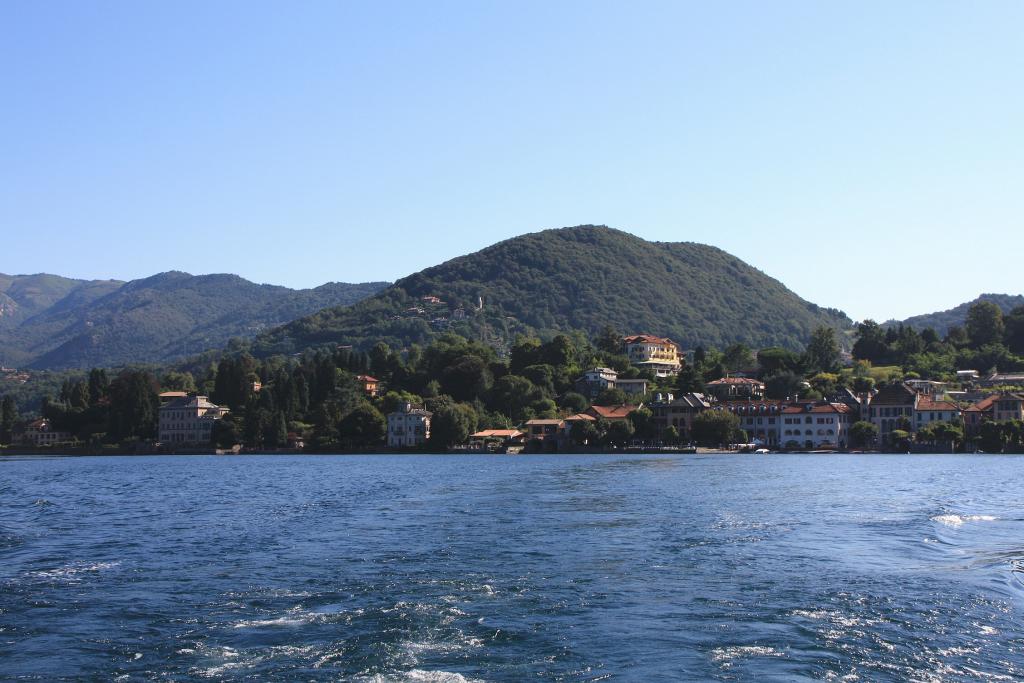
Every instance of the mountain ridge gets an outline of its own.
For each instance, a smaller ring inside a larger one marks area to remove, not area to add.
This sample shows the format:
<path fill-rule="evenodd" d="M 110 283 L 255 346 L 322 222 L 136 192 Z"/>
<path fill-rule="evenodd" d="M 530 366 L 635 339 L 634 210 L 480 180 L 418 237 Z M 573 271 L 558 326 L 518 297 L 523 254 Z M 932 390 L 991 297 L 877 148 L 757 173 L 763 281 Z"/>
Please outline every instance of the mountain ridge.
<path fill-rule="evenodd" d="M 349 308 L 322 311 L 255 338 L 254 347 L 261 354 L 293 352 L 313 345 L 333 343 L 368 347 L 379 338 L 398 348 L 424 341 L 448 328 L 473 338 L 509 343 L 517 333 L 551 334 L 576 330 L 593 335 L 609 324 L 622 332 L 647 332 L 668 336 L 686 345 L 725 345 L 736 340 L 759 346 L 778 345 L 800 349 L 816 325 L 827 325 L 847 330 L 853 323 L 842 311 L 822 308 L 799 297 L 778 281 L 718 248 L 690 242 L 650 242 L 631 234 L 603 226 L 588 225 L 539 231 L 514 237 L 401 278 L 390 287 Z M 445 305 L 425 304 L 425 297 L 439 297 Z"/>
<path fill-rule="evenodd" d="M 974 299 L 946 310 L 912 316 L 903 320 L 890 320 L 883 323 L 884 328 L 901 324 L 920 331 L 926 328 L 932 328 L 941 336 L 945 335 L 951 326 L 963 326 L 966 321 L 968 311 L 974 304 L 984 301 L 995 303 L 1005 315 L 1017 307 L 1024 306 L 1024 295 L 999 294 L 995 293 L 983 293 Z"/>
<path fill-rule="evenodd" d="M 104 280 L 80 280 L 47 274 L 15 275 L 0 274 L 0 363 L 36 369 L 59 369 L 118 365 L 143 362 L 165 362 L 189 353 L 224 345 L 232 337 L 251 338 L 261 331 L 328 306 L 347 305 L 382 289 L 387 283 L 327 283 L 316 288 L 295 290 L 283 286 L 254 283 L 232 274 L 193 275 L 182 271 L 168 271 L 132 281 Z"/>

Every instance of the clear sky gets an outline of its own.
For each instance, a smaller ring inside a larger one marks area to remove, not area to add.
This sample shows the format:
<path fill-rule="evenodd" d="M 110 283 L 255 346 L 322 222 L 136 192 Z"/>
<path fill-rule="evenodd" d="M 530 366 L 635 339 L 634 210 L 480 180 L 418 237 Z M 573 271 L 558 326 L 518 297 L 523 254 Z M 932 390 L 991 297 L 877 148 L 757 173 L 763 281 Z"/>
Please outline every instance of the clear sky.
<path fill-rule="evenodd" d="M 299 287 L 334 281 L 390 280 L 517 234 L 582 223 L 606 224 L 653 240 L 706 242 L 733 252 L 819 305 L 840 307 L 856 319 L 901 317 L 950 307 L 986 291 L 1024 293 L 1024 2 L 596 2 L 226 2 L 71 2 L 11 0 L 0 6 L 0 272 L 129 279 L 173 269 L 196 273 L 233 272 L 253 280 Z"/>

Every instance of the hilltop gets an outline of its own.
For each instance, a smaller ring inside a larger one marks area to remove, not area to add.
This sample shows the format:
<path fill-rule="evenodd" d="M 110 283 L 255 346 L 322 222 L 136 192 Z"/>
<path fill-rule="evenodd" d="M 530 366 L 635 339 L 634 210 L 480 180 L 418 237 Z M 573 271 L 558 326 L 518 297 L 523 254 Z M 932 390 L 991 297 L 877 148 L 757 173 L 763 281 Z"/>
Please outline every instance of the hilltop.
<path fill-rule="evenodd" d="M 351 304 L 382 289 L 387 283 L 329 283 L 313 289 L 295 290 L 278 286 L 253 283 L 234 275 L 193 275 L 181 272 L 168 272 L 129 282 L 113 280 L 76 280 L 48 274 L 8 276 L 0 273 L 0 364 L 39 369 L 81 368 L 151 362 L 164 362 L 213 347 L 222 346 L 232 337 L 251 338 L 263 331 L 326 307 Z"/>
<path fill-rule="evenodd" d="M 411 275 L 351 307 L 331 307 L 259 336 L 253 347 L 261 354 L 293 352 L 322 344 L 347 344 L 364 348 L 381 339 L 398 348 L 426 340 L 446 329 L 499 346 L 509 343 L 518 332 L 535 332 L 543 336 L 559 331 L 580 331 L 593 336 L 609 325 L 620 331 L 641 331 L 670 337 L 688 347 L 743 342 L 755 347 L 775 345 L 801 350 L 815 327 L 825 325 L 845 330 L 852 322 L 840 311 L 822 308 L 799 297 L 778 281 L 716 247 L 688 242 L 672 243 L 650 242 L 630 234 L 601 226 L 578 226 L 522 235 Z"/>
<path fill-rule="evenodd" d="M 920 331 L 930 327 L 941 336 L 945 336 L 951 326 L 964 326 L 969 309 L 976 303 L 984 301 L 995 303 L 1005 315 L 1018 307 L 1024 306 L 1024 296 L 1020 295 L 986 293 L 980 295 L 977 299 L 961 304 L 948 310 L 914 316 L 902 321 L 886 321 L 885 326 L 902 324 Z"/>

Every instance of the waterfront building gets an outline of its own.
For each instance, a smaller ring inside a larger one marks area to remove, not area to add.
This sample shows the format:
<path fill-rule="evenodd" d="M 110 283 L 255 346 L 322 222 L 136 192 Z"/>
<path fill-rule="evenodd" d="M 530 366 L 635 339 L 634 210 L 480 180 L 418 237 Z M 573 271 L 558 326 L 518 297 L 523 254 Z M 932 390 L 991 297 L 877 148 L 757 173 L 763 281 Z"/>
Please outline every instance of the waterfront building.
<path fill-rule="evenodd" d="M 32 422 L 27 426 L 21 441 L 34 446 L 48 446 L 63 443 L 71 442 L 75 437 L 69 432 L 56 430 L 48 419 L 43 418 Z"/>
<path fill-rule="evenodd" d="M 931 397 L 923 396 L 918 402 L 915 408 L 913 426 L 915 432 L 933 422 L 960 422 L 962 412 L 959 406 L 953 402 L 939 397 Z"/>
<path fill-rule="evenodd" d="M 172 398 L 159 408 L 158 429 L 159 442 L 166 444 L 210 444 L 212 435 L 212 429 L 214 422 L 224 417 L 230 410 L 211 403 L 206 396 L 196 395 L 186 395 Z"/>
<path fill-rule="evenodd" d="M 781 445 L 785 447 L 795 447 L 811 449 L 846 449 L 848 442 L 848 431 L 857 418 L 856 411 L 850 406 L 844 403 L 819 402 L 791 403 L 782 410 L 780 433 Z"/>
<path fill-rule="evenodd" d="M 902 383 L 893 383 L 884 386 L 873 395 L 866 398 L 869 402 L 862 414 L 862 419 L 872 423 L 878 428 L 879 434 L 884 440 L 892 431 L 902 429 L 909 432 L 914 430 L 914 412 L 921 398 L 919 394 Z"/>
<path fill-rule="evenodd" d="M 387 447 L 392 448 L 408 448 L 420 446 L 428 441 L 430 437 L 430 428 L 432 413 L 424 409 L 414 407 L 409 403 L 405 403 L 397 410 L 387 415 Z"/>
<path fill-rule="evenodd" d="M 778 447 L 784 442 L 780 437 L 782 430 L 782 414 L 786 406 L 784 402 L 770 399 L 734 401 L 725 401 L 717 404 L 712 408 L 727 410 L 737 416 L 741 427 L 747 434 L 749 441 L 768 447 Z"/>
<path fill-rule="evenodd" d="M 559 436 L 559 432 L 564 428 L 564 424 L 562 420 L 558 419 L 531 419 L 524 424 L 529 438 L 538 440 L 555 439 Z"/>
<path fill-rule="evenodd" d="M 667 377 L 678 373 L 682 366 L 679 346 L 670 339 L 643 334 L 626 337 L 624 341 L 625 350 L 631 364 L 642 369 L 650 370 L 658 377 Z"/>
<path fill-rule="evenodd" d="M 982 399 L 968 406 L 964 409 L 962 414 L 964 421 L 965 434 L 970 437 L 978 434 L 981 424 L 985 421 L 992 421 L 994 410 L 993 406 L 999 395 L 993 394 Z"/>
<path fill-rule="evenodd" d="M 675 427 L 683 439 L 688 439 L 692 429 L 693 419 L 701 412 L 710 408 L 710 404 L 702 393 L 688 393 L 679 395 L 667 394 L 656 394 L 655 399 L 649 406 L 652 412 L 654 423 L 658 425 L 662 434 L 670 426 Z"/>

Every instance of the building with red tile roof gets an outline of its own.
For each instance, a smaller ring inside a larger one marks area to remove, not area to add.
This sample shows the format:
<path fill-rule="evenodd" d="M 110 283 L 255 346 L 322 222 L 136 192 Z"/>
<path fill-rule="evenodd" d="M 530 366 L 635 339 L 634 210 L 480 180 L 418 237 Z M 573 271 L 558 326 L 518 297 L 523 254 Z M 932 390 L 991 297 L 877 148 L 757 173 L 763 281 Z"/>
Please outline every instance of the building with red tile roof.
<path fill-rule="evenodd" d="M 659 377 L 667 377 L 678 373 L 682 367 L 682 361 L 678 344 L 669 339 L 645 334 L 624 337 L 625 350 L 631 364 L 637 367 L 649 370 Z"/>
<path fill-rule="evenodd" d="M 743 377 L 726 377 L 707 383 L 706 388 L 707 392 L 722 401 L 734 399 L 760 398 L 764 396 L 765 384 L 756 379 Z"/>

